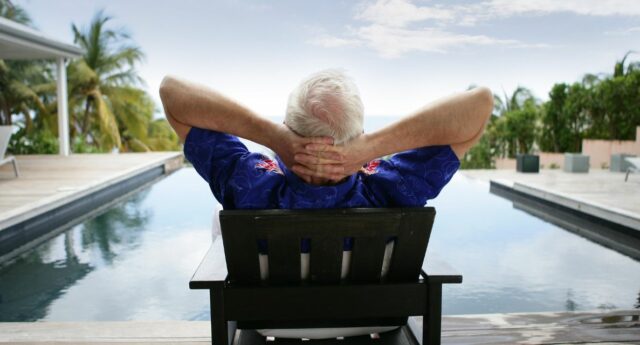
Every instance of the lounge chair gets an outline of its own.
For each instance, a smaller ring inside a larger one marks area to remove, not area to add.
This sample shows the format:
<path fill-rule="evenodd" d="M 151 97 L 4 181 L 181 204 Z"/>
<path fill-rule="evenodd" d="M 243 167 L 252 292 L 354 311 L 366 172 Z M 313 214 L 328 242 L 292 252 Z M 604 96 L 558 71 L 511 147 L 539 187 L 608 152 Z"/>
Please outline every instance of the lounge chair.
<path fill-rule="evenodd" d="M 12 163 L 13 167 L 13 172 L 14 170 L 15 177 L 19 177 L 19 171 L 18 169 L 16 160 L 14 156 L 5 156 L 4 158 L 0 159 L 0 166 L 4 165 L 5 164 Z"/>
<path fill-rule="evenodd" d="M 212 344 L 266 344 L 267 339 L 255 330 L 264 329 L 400 326 L 395 330 L 379 334 L 378 340 L 369 335 L 346 337 L 339 343 L 376 344 L 419 344 L 418 339 L 423 339 L 422 344 L 440 344 L 442 285 L 448 283 L 462 283 L 462 276 L 451 271 L 447 266 L 423 268 L 424 258 L 435 214 L 434 208 L 300 210 L 244 210 L 222 211 L 220 215 L 222 241 L 215 241 L 196 271 L 189 284 L 191 289 L 210 289 Z M 268 275 L 260 270 L 258 242 L 266 240 L 268 250 Z M 346 237 L 353 240 L 348 274 L 343 269 L 343 242 Z M 310 241 L 309 273 L 306 280 L 301 252 L 302 241 Z M 422 316 L 422 335 L 412 321 L 408 323 L 408 316 Z M 276 338 L 276 343 L 299 343 L 301 339 Z M 390 240 L 393 250 L 385 273 L 385 253 L 389 254 Z M 326 344 L 336 343 L 336 338 L 310 341 Z"/>
<path fill-rule="evenodd" d="M 10 126 L 0 126 L 0 166 L 5 164 L 12 163 L 15 177 L 19 177 L 19 173 L 15 157 L 11 156 L 5 156 L 6 151 L 11 133 L 12 127 Z"/>
<path fill-rule="evenodd" d="M 625 157 L 624 159 L 630 164 L 629 168 L 627 170 L 625 178 L 625 182 L 627 182 L 630 173 L 636 173 L 640 172 L 640 157 Z"/>

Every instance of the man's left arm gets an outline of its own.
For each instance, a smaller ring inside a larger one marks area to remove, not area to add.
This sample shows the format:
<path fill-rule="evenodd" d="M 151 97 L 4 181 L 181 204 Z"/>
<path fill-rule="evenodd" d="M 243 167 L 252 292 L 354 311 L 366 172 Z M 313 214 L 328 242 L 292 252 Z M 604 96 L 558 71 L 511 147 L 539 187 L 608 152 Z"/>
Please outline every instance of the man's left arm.
<path fill-rule="evenodd" d="M 388 126 L 370 134 L 364 134 L 341 146 L 318 144 L 307 145 L 305 152 L 296 155 L 296 161 L 301 164 L 293 167 L 295 173 L 337 180 L 354 173 L 365 163 L 375 158 L 420 147 L 443 145 L 449 145 L 457 157 L 461 158 L 481 137 L 493 109 L 493 95 L 489 89 L 481 87 L 443 98 L 429 104 L 410 115 Z"/>
<path fill-rule="evenodd" d="M 262 117 L 235 101 L 208 87 L 173 77 L 168 76 L 163 79 L 160 88 L 160 95 L 167 119 L 179 136 L 184 142 L 191 127 L 196 127 L 230 134 L 250 140 L 268 147 L 275 151 L 288 167 L 293 166 L 293 158 L 296 152 L 301 152 L 306 144 L 313 143 L 332 144 L 332 138 L 304 138 L 297 135 L 284 126 L 276 124 Z"/>

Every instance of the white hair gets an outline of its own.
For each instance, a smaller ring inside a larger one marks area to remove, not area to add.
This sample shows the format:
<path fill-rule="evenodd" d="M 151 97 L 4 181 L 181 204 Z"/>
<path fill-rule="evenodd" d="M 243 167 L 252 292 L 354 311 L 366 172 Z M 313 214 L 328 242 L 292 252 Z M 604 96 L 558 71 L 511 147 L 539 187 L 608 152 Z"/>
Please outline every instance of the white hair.
<path fill-rule="evenodd" d="M 334 138 L 334 144 L 341 144 L 354 138 L 363 132 L 363 107 L 356 84 L 342 71 L 335 69 L 327 69 L 314 74 L 303 80 L 290 94 L 285 119 L 285 124 L 299 135 L 307 137 L 314 136 L 329 136 Z"/>

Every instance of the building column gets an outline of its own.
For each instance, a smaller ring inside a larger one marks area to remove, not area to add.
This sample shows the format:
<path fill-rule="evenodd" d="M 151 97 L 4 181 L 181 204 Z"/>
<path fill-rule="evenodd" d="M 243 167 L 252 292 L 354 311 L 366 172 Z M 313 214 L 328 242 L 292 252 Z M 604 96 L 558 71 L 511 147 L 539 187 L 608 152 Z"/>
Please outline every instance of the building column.
<path fill-rule="evenodd" d="M 59 154 L 63 156 L 67 156 L 70 154 L 69 133 L 68 97 L 67 90 L 67 82 L 65 61 L 65 57 L 57 57 L 57 81 L 58 123 L 59 145 Z"/>

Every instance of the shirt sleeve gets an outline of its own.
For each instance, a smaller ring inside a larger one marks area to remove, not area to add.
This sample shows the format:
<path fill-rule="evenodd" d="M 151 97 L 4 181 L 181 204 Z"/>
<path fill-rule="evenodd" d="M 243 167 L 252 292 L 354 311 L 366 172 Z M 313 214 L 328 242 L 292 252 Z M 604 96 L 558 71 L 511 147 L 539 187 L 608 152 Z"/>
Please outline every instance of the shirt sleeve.
<path fill-rule="evenodd" d="M 209 130 L 192 127 L 187 135 L 184 146 L 184 152 L 185 156 L 192 164 L 200 176 L 208 183 L 214 195 L 219 202 L 225 205 L 225 197 L 229 197 L 231 193 L 226 192 L 226 187 L 230 178 L 232 177 L 237 164 L 244 157 L 250 153 L 247 148 L 237 137 L 223 133 Z"/>
<path fill-rule="evenodd" d="M 396 154 L 390 158 L 369 163 L 368 167 L 369 171 L 365 180 L 380 206 L 393 207 L 420 207 L 425 205 L 427 200 L 435 198 L 449 181 L 460 166 L 458 158 L 449 146 L 431 146 L 407 151 Z"/>
<path fill-rule="evenodd" d="M 415 198 L 415 202 L 420 206 L 424 206 L 428 200 L 435 198 L 443 188 L 451 179 L 460 166 L 459 160 L 449 145 L 442 146 L 431 146 L 402 152 L 395 155 L 390 159 L 390 163 L 394 166 L 400 176 L 401 176 L 407 191 Z"/>

